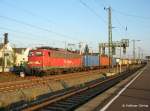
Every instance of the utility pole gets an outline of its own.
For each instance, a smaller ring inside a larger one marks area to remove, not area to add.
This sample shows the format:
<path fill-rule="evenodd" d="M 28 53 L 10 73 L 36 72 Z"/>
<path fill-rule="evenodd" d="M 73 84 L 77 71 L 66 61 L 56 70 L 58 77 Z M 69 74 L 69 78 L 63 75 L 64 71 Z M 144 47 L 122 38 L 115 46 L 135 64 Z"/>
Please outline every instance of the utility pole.
<path fill-rule="evenodd" d="M 143 60 L 143 51 L 142 49 L 141 59 Z"/>
<path fill-rule="evenodd" d="M 82 53 L 83 43 L 81 42 L 79 42 L 79 52 L 80 50 L 79 54 L 81 55 Z"/>
<path fill-rule="evenodd" d="M 133 60 L 135 60 L 135 40 L 133 40 Z"/>
<path fill-rule="evenodd" d="M 119 71 L 121 74 L 122 70 L 122 66 L 121 68 L 122 62 L 123 62 L 121 58 L 122 58 L 121 54 L 122 56 L 121 51 L 121 41 L 120 43 L 120 71 Z"/>
<path fill-rule="evenodd" d="M 111 7 L 109 7 L 108 10 L 108 30 L 109 36 L 108 34 L 109 40 L 108 38 L 109 44 L 109 73 L 110 71 L 111 65 L 112 51 L 112 29 L 111 16 Z"/>
<path fill-rule="evenodd" d="M 109 48 L 108 46 L 109 60 L 109 73 L 110 71 L 111 65 L 112 51 L 112 28 L 111 15 L 111 7 L 110 6 L 107 8 L 103 8 L 107 10 L 108 10 L 108 42 Z"/>
<path fill-rule="evenodd" d="M 142 48 L 138 47 L 138 58 L 140 61 L 141 57 L 141 49 Z"/>

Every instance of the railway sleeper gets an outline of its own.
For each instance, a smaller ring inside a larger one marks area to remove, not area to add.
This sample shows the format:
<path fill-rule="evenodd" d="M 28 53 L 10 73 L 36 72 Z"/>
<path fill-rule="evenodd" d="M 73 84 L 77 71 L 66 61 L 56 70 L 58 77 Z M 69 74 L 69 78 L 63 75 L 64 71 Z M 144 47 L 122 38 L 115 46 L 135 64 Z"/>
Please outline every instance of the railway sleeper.
<path fill-rule="evenodd" d="M 52 106 L 54 107 L 59 107 L 67 109 L 71 107 L 71 105 L 65 105 L 67 104 L 63 105 L 65 104 L 61 104 L 56 103 L 56 104 Z"/>
<path fill-rule="evenodd" d="M 70 98 L 69 99 L 62 101 L 65 102 L 75 104 L 79 103 L 78 102 L 77 100 L 75 101 L 74 99 Z"/>
<path fill-rule="evenodd" d="M 115 79 L 115 80 L 107 82 L 103 84 L 99 84 L 97 87 L 99 88 L 94 87 L 96 88 L 92 88 L 92 90 L 89 89 L 89 90 L 79 94 L 74 95 L 76 96 L 66 98 L 65 100 L 59 101 L 53 104 L 58 104 L 62 102 L 65 103 L 69 103 L 73 105 L 75 105 L 71 107 L 78 106 L 79 104 L 83 104 L 84 102 L 85 101 L 86 101 L 99 94 L 115 84 L 123 79 L 127 77 L 132 73 L 138 70 L 140 68 L 137 68 L 133 70 L 126 71 L 120 75 L 122 76 L 120 77 Z M 59 109 L 55 110 L 52 111 L 54 111 L 61 110 Z M 63 107 L 62 109 L 64 109 Z"/>
<path fill-rule="evenodd" d="M 69 102 L 61 101 L 56 103 L 59 104 L 72 106 L 73 104 Z"/>
<path fill-rule="evenodd" d="M 89 97 L 86 95 L 82 95 L 82 94 L 79 96 L 75 96 L 71 98 L 77 100 L 79 100 L 77 99 L 81 100 L 81 101 L 86 99 L 87 98 Z"/>
<path fill-rule="evenodd" d="M 57 107 L 49 106 L 45 108 L 44 109 L 44 110 L 53 111 L 66 111 L 65 108 Z"/>
<path fill-rule="evenodd" d="M 85 98 L 79 98 L 71 97 L 73 98 L 69 98 L 65 101 L 70 101 L 77 102 L 77 103 L 81 101 L 85 100 Z"/>

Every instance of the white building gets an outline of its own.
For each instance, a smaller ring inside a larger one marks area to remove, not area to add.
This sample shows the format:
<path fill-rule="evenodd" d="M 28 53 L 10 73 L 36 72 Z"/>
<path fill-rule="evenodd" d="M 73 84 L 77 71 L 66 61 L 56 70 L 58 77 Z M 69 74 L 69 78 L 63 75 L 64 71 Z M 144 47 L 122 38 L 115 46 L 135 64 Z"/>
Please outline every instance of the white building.
<path fill-rule="evenodd" d="M 18 66 L 22 63 L 27 62 L 28 58 L 28 55 L 30 48 L 12 48 L 9 43 L 4 45 L 3 43 L 0 43 L 0 72 L 2 72 L 4 70 L 6 72 L 10 70 L 8 69 L 14 65 Z"/>
<path fill-rule="evenodd" d="M 8 68 L 12 66 L 13 61 L 12 56 L 13 50 L 8 42 L 7 44 L 0 43 L 0 72 L 1 72 L 3 68 L 7 70 Z"/>
<path fill-rule="evenodd" d="M 28 60 L 28 55 L 30 48 L 13 48 L 14 54 L 15 57 L 16 55 L 15 65 L 17 65 L 17 66 L 24 62 L 27 62 Z"/>

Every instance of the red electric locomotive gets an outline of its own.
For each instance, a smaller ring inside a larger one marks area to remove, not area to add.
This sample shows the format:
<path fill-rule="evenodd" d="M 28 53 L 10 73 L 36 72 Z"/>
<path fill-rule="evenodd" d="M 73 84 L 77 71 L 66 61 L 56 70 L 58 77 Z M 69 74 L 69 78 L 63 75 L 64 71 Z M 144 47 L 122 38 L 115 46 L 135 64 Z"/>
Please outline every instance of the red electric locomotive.
<path fill-rule="evenodd" d="M 41 47 L 36 49 L 30 50 L 28 58 L 28 66 L 31 75 L 32 74 L 43 74 L 45 72 L 47 74 L 53 74 L 65 72 L 70 72 L 74 71 L 81 70 L 82 66 L 82 56 L 75 52 L 61 49 L 55 48 L 45 47 Z"/>

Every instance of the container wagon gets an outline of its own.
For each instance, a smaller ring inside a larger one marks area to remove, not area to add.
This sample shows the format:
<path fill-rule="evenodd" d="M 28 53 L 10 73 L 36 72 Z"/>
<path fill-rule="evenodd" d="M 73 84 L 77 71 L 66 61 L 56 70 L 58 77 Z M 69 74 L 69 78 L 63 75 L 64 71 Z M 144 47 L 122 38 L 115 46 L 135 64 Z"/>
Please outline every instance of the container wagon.
<path fill-rule="evenodd" d="M 123 67 L 124 66 L 129 64 L 129 60 L 127 59 L 122 59 L 119 61 L 119 65 L 120 63 Z"/>
<path fill-rule="evenodd" d="M 83 55 L 83 67 L 87 69 L 95 69 L 99 68 L 100 65 L 99 64 L 100 60 L 99 62 L 99 55 Z"/>
<path fill-rule="evenodd" d="M 99 61 L 100 62 L 100 66 L 101 68 L 105 68 L 109 67 L 109 57 L 106 55 L 101 55 Z M 110 61 L 110 65 L 112 65 L 112 58 Z"/>
<path fill-rule="evenodd" d="M 112 58 L 112 67 L 116 67 L 117 65 L 116 58 Z"/>

